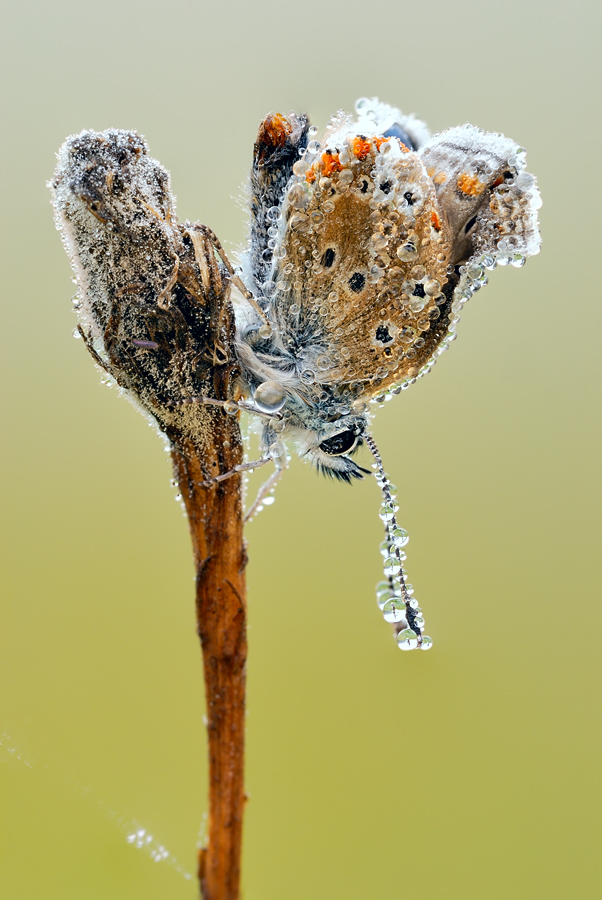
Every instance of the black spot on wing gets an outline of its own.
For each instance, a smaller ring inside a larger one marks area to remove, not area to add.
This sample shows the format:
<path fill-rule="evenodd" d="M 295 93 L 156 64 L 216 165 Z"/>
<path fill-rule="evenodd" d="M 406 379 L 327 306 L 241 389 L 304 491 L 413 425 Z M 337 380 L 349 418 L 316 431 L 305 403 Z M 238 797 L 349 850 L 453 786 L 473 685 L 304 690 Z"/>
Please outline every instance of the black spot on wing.
<path fill-rule="evenodd" d="M 323 255 L 321 261 L 322 266 L 326 268 L 332 267 L 335 257 L 335 252 L 333 248 L 328 248 Z"/>
<path fill-rule="evenodd" d="M 354 293 L 360 293 L 363 289 L 365 285 L 366 280 L 364 275 L 359 272 L 355 272 L 349 280 L 349 286 Z"/>
<path fill-rule="evenodd" d="M 375 334 L 375 338 L 382 343 L 387 343 L 393 340 L 387 326 L 383 325 L 379 325 L 376 330 Z"/>

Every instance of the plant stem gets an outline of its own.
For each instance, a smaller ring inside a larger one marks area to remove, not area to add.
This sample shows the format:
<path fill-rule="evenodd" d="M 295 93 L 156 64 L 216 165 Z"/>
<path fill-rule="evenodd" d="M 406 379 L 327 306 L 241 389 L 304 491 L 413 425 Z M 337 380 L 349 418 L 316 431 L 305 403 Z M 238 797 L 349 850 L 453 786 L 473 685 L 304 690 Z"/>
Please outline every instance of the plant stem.
<path fill-rule="evenodd" d="M 191 532 L 196 572 L 196 600 L 197 626 L 202 646 L 206 695 L 209 760 L 209 800 L 208 843 L 199 853 L 199 876 L 203 900 L 238 900 L 239 896 L 243 809 L 245 797 L 243 783 L 246 661 L 247 656 L 245 567 L 247 559 L 243 537 L 241 476 L 237 475 L 210 487 L 205 486 L 207 471 L 226 472 L 242 461 L 242 450 L 237 420 L 219 411 L 219 428 L 212 443 L 213 460 L 203 451 L 202 458 L 191 442 L 180 445 L 171 452 L 175 473 L 187 510 Z"/>

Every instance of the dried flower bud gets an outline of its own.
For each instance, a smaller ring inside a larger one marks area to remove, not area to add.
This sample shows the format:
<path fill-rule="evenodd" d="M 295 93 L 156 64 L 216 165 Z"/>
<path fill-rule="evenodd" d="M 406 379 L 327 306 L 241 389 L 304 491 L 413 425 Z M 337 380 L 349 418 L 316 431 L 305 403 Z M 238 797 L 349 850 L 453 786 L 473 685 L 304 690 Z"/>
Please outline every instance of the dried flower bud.
<path fill-rule="evenodd" d="M 110 130 L 100 133 L 86 131 L 67 140 L 59 152 L 57 169 L 52 184 L 57 224 L 71 260 L 78 287 L 79 330 L 95 360 L 159 426 L 177 446 L 191 440 L 199 451 L 213 443 L 220 409 L 190 401 L 200 396 L 227 400 L 230 381 L 237 364 L 232 348 L 234 323 L 230 297 L 230 274 L 223 262 L 216 257 L 215 248 L 222 249 L 210 231 L 203 226 L 177 223 L 168 172 L 149 156 L 145 140 L 134 132 Z"/>

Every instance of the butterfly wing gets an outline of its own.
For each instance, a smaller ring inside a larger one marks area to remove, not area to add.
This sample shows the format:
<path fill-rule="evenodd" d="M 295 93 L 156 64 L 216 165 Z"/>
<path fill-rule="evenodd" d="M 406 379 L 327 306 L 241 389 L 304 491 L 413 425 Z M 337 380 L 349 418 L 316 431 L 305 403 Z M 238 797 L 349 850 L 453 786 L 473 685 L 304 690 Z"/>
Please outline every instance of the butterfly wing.
<path fill-rule="evenodd" d="M 339 128 L 331 128 L 324 147 L 310 144 L 305 157 L 296 164 L 283 201 L 271 279 L 266 286 L 282 349 L 294 359 L 302 381 L 352 388 L 356 395 L 372 396 L 418 375 L 434 358 L 438 349 L 454 333 L 458 310 L 470 294 L 487 282 L 482 266 L 519 262 L 539 249 L 536 209 L 539 201 L 533 178 L 524 171 L 524 154 L 513 141 L 465 125 L 433 137 L 414 153 L 395 135 L 357 134 L 350 120 L 341 118 Z"/>
<path fill-rule="evenodd" d="M 375 394 L 392 384 L 415 376 L 442 338 L 447 326 L 446 307 L 450 305 L 443 290 L 446 280 L 452 239 L 441 212 L 435 188 L 418 154 L 409 150 L 398 138 L 348 134 L 340 138 L 335 134 L 325 149 L 296 167 L 298 173 L 288 188 L 283 206 L 281 232 L 274 254 L 279 257 L 273 276 L 276 293 L 272 306 L 277 331 L 291 347 L 303 370 L 313 372 L 318 384 L 357 385 L 356 393 Z"/>

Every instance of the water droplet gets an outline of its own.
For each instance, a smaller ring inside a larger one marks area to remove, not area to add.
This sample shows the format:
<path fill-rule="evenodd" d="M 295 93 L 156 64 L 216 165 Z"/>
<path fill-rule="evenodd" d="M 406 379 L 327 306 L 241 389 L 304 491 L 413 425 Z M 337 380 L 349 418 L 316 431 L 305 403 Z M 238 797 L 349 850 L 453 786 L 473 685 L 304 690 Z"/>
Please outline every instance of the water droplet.
<path fill-rule="evenodd" d="M 81 339 L 81 337 L 82 337 L 80 332 L 77 328 L 75 329 L 74 329 L 72 333 L 72 337 L 76 339 Z"/>
<path fill-rule="evenodd" d="M 409 536 L 406 530 L 397 525 L 390 529 L 389 532 L 390 539 L 396 547 L 400 548 L 406 545 L 409 540 Z"/>
<path fill-rule="evenodd" d="M 255 390 L 253 397 L 254 401 L 260 408 L 266 412 L 278 412 L 284 405 L 286 398 L 286 394 L 282 385 L 275 381 L 269 380 L 259 385 Z"/>
<path fill-rule="evenodd" d="M 417 255 L 417 250 L 414 244 L 407 242 L 397 248 L 396 254 L 398 258 L 402 261 L 412 261 L 416 259 Z"/>
<path fill-rule="evenodd" d="M 310 369 L 304 369 L 300 374 L 300 380 L 305 384 L 311 384 L 315 382 L 315 372 Z"/>
<path fill-rule="evenodd" d="M 388 623 L 401 622 L 405 617 L 405 605 L 401 599 L 390 599 L 382 606 L 383 617 Z"/>
<path fill-rule="evenodd" d="M 262 286 L 264 293 L 266 297 L 270 298 L 274 297 L 277 292 L 277 286 L 275 282 L 271 280 L 267 280 L 269 281 L 264 282 Z"/>
<path fill-rule="evenodd" d="M 269 420 L 269 424 L 270 428 L 276 433 L 282 433 L 286 426 L 284 421 L 274 418 Z"/>
<path fill-rule="evenodd" d="M 267 217 L 270 222 L 275 222 L 278 220 L 280 213 L 279 207 L 275 206 L 268 209 L 267 213 Z"/>
<path fill-rule="evenodd" d="M 269 448 L 269 454 L 271 458 L 277 459 L 284 455 L 285 451 L 284 445 L 280 442 L 276 442 L 271 444 Z"/>
<path fill-rule="evenodd" d="M 395 556 L 390 556 L 385 559 L 384 564 L 383 571 L 385 576 L 389 576 L 394 575 L 399 571 L 400 566 L 399 562 Z"/>
<path fill-rule="evenodd" d="M 305 174 L 309 168 L 309 164 L 307 163 L 305 159 L 301 159 L 294 163 L 292 169 L 294 174 L 298 176 L 306 175 Z"/>
<path fill-rule="evenodd" d="M 401 631 L 397 636 L 397 641 L 399 649 L 406 651 L 416 649 L 418 645 L 418 637 L 412 629 L 408 628 Z"/>
<path fill-rule="evenodd" d="M 268 506 L 272 505 L 275 501 L 275 497 L 271 495 L 269 495 L 264 498 L 262 502 L 263 502 L 264 506 Z"/>
<path fill-rule="evenodd" d="M 239 412 L 239 408 L 237 403 L 233 401 L 229 400 L 224 403 L 223 409 L 226 414 L 234 416 Z"/>
<path fill-rule="evenodd" d="M 440 293 L 441 289 L 441 285 L 439 281 L 435 279 L 432 279 L 427 281 L 424 285 L 424 290 L 426 295 L 432 297 L 436 296 Z"/>
<path fill-rule="evenodd" d="M 425 650 L 429 650 L 432 646 L 432 638 L 426 635 L 422 635 L 422 641 L 420 647 L 420 649 Z"/>
<path fill-rule="evenodd" d="M 308 232 L 311 226 L 310 218 L 304 213 L 296 213 L 291 216 L 289 222 L 290 230 L 303 234 Z"/>

